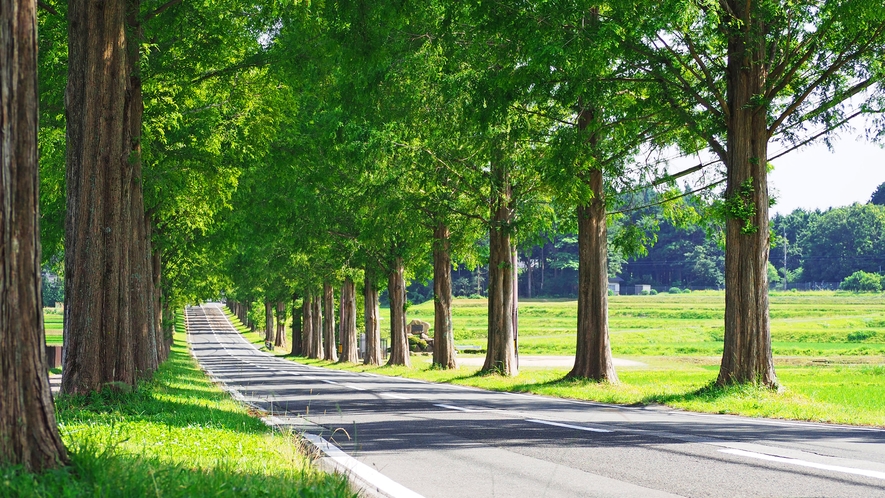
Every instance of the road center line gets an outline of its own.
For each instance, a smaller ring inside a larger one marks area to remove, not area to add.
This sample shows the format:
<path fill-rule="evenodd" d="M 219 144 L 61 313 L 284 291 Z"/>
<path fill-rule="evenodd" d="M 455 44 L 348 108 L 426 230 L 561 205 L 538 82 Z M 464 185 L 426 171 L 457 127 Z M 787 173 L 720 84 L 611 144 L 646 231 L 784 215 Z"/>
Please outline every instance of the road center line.
<path fill-rule="evenodd" d="M 433 406 L 439 407 L 441 408 L 460 411 L 465 412 L 476 412 L 477 410 L 470 409 L 456 406 L 452 405 L 442 404 L 434 404 Z"/>
<path fill-rule="evenodd" d="M 389 398 L 404 400 L 410 400 L 411 398 L 399 395 L 392 393 L 379 393 L 379 396 Z"/>
<path fill-rule="evenodd" d="M 345 387 L 356 390 L 361 391 L 366 391 L 367 389 L 350 384 L 341 384 Z"/>
<path fill-rule="evenodd" d="M 331 459 L 344 467 L 351 473 L 359 477 L 364 481 L 380 490 L 383 490 L 386 495 L 395 498 L 423 498 L 421 495 L 405 487 L 366 465 L 353 458 L 321 437 L 313 434 L 304 433 L 303 437 L 311 442 Z"/>
<path fill-rule="evenodd" d="M 321 379 L 322 382 L 334 385 L 341 385 L 337 382 L 325 379 Z"/>
<path fill-rule="evenodd" d="M 600 429 L 596 428 L 580 426 L 550 421 L 535 419 L 527 419 L 526 422 L 542 424 L 585 431 L 603 433 L 608 433 L 613 432 L 610 430 Z"/>
<path fill-rule="evenodd" d="M 721 449 L 720 452 L 734 455 L 798 466 L 865 476 L 885 480 L 885 472 L 884 472 L 825 464 L 784 457 L 775 456 L 736 449 Z"/>

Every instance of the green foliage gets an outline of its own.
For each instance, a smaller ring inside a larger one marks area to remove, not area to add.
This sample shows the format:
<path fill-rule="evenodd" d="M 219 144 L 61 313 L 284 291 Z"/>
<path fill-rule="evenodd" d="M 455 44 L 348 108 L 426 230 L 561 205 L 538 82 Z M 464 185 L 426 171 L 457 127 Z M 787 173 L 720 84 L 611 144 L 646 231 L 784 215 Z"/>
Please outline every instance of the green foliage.
<path fill-rule="evenodd" d="M 885 182 L 884 182 L 878 186 L 871 196 L 869 203 L 878 205 L 885 206 Z"/>
<path fill-rule="evenodd" d="M 885 207 L 873 204 L 855 204 L 829 210 L 816 217 L 801 234 L 798 244 L 802 251 L 803 278 L 812 281 L 839 282 L 857 271 L 878 272 L 885 263 L 885 253 L 881 249 L 885 244 Z"/>
<path fill-rule="evenodd" d="M 668 291 L 668 293 L 673 294 L 679 294 L 682 292 L 680 288 L 678 287 L 671 287 Z"/>
<path fill-rule="evenodd" d="M 418 336 L 412 335 L 408 335 L 409 349 L 412 351 L 426 351 L 428 346 L 428 342 Z"/>
<path fill-rule="evenodd" d="M 840 284 L 840 289 L 858 292 L 878 292 L 882 291 L 883 285 L 883 277 L 880 275 L 863 271 L 857 271 L 844 279 Z"/>
<path fill-rule="evenodd" d="M 733 219 L 741 222 L 741 234 L 752 234 L 757 232 L 759 227 L 755 223 L 757 211 L 754 195 L 755 188 L 752 177 L 745 180 L 741 183 L 736 192 L 724 199 L 719 205 L 722 217 L 726 219 Z"/>

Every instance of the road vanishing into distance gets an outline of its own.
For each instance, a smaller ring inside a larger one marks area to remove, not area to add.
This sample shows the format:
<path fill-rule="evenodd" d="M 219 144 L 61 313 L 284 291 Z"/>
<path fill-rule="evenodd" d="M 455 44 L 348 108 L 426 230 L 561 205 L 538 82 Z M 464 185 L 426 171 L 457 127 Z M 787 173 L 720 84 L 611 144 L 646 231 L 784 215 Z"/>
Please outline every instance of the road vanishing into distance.
<path fill-rule="evenodd" d="M 404 497 L 576 497 L 580 496 L 693 497 L 885 497 L 885 430 L 867 428 L 688 413 L 660 407 L 627 407 L 520 394 L 491 392 L 465 387 L 311 367 L 262 353 L 240 336 L 224 315 L 218 303 L 187 309 L 189 337 L 193 353 L 205 371 L 236 397 L 268 412 L 271 423 L 296 430 L 325 454 L 321 461 L 348 469 L 355 483 L 370 495 Z"/>

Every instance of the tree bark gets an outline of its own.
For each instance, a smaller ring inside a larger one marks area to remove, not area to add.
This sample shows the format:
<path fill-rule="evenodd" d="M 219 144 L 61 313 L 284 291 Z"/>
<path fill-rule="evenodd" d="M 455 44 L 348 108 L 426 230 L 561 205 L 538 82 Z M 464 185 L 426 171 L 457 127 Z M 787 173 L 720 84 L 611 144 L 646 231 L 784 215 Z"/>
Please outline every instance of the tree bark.
<path fill-rule="evenodd" d="M 323 319 L 324 359 L 333 362 L 338 361 L 335 320 L 334 291 L 330 283 L 327 280 L 323 285 Z"/>
<path fill-rule="evenodd" d="M 286 303 L 280 300 L 276 305 L 276 332 L 274 340 L 274 345 L 277 347 L 286 348 L 286 343 L 285 325 L 286 321 Z"/>
<path fill-rule="evenodd" d="M 726 221 L 725 334 L 723 355 L 717 383 L 721 385 L 736 383 L 753 383 L 771 387 L 777 387 L 771 349 L 767 271 L 770 241 L 768 211 L 767 163 L 768 127 L 766 108 L 754 102 L 756 96 L 764 93 L 767 72 L 764 22 L 754 15 L 755 4 L 728 0 L 728 4 L 742 23 L 743 29 L 732 28 L 728 44 L 727 83 L 728 122 L 726 156 L 725 160 L 727 171 L 726 204 L 729 214 Z"/>
<path fill-rule="evenodd" d="M 365 345 L 364 364 L 369 365 L 380 365 L 382 357 L 380 338 L 380 317 L 379 294 L 374 272 L 368 266 L 365 270 L 364 285 L 364 310 L 365 332 Z"/>
<path fill-rule="evenodd" d="M 311 358 L 319 359 L 324 358 L 323 329 L 322 300 L 322 296 L 313 296 L 312 301 L 312 311 L 313 319 L 312 330 L 313 336 L 311 340 L 312 343 Z"/>
<path fill-rule="evenodd" d="M 345 279 L 342 287 L 340 305 L 340 329 L 339 336 L 342 347 L 342 352 L 339 362 L 359 363 L 359 358 L 356 334 L 356 312 L 355 285 L 352 279 L 348 275 Z"/>
<path fill-rule="evenodd" d="M 451 271 L 452 267 L 450 254 L 451 248 L 449 227 L 443 223 L 439 223 L 434 231 L 433 252 L 434 280 L 434 332 L 433 365 L 443 369 L 452 369 L 456 367 L 451 310 L 452 306 L 452 284 Z"/>
<path fill-rule="evenodd" d="M 297 293 L 292 295 L 292 349 L 290 354 L 293 356 L 299 356 L 303 354 L 302 341 L 303 343 L 303 332 L 302 319 L 303 315 L 302 308 L 297 305 L 298 296 Z"/>
<path fill-rule="evenodd" d="M 103 2 L 92 0 L 73 0 L 68 8 L 69 32 L 68 85 L 66 91 L 67 145 L 67 205 L 65 247 L 65 292 L 64 375 L 61 392 L 82 394 L 100 389 L 109 383 L 135 384 L 136 366 L 130 315 L 129 289 L 131 284 L 132 218 L 131 192 L 133 187 L 132 144 L 132 104 L 125 22 L 126 2 Z"/>
<path fill-rule="evenodd" d="M 38 105 L 37 68 L 36 3 L 30 0 L 0 0 L 0 93 L 3 97 L 0 101 L 0 465 L 21 465 L 27 470 L 37 472 L 67 463 L 67 455 L 58 432 L 48 379 L 42 309 L 40 264 L 39 193 L 37 142 Z"/>
<path fill-rule="evenodd" d="M 129 29 L 127 67 L 130 83 L 128 114 L 130 141 L 129 206 L 124 206 L 124 216 L 128 215 L 132 238 L 130 255 L 129 310 L 137 376 L 144 378 L 150 377 L 159 366 L 158 331 L 155 326 L 152 284 L 153 280 L 151 243 L 148 222 L 144 207 L 141 150 L 142 125 L 144 108 L 140 67 L 140 48 L 143 37 L 143 30 L 138 18 L 141 0 L 128 0 L 127 24 Z"/>
<path fill-rule="evenodd" d="M 391 351 L 387 365 L 402 365 L 410 368 L 410 357 L 406 326 L 405 295 L 404 264 L 402 257 L 397 257 L 394 262 L 394 266 L 389 275 L 388 291 L 390 306 L 391 328 Z"/>
<path fill-rule="evenodd" d="M 575 364 L 568 377 L 582 378 L 617 383 L 618 379 L 614 367 L 609 340 L 607 304 L 608 285 L 607 270 L 607 243 L 605 201 L 603 195 L 603 174 L 601 170 L 591 170 L 590 175 L 590 182 L 594 195 L 589 204 L 580 205 L 577 209 L 579 256 L 579 278 L 577 340 Z"/>
<path fill-rule="evenodd" d="M 488 328 L 487 351 L 482 371 L 492 371 L 509 376 L 518 375 L 513 318 L 513 276 L 510 234 L 510 224 L 512 220 L 512 210 L 510 205 L 512 196 L 509 174 L 504 164 L 500 161 L 493 161 L 491 168 L 493 198 L 491 208 L 491 221 L 489 230 L 490 248 L 488 282 Z"/>
<path fill-rule="evenodd" d="M 302 321 L 303 325 L 302 332 L 302 347 L 301 345 L 302 354 L 310 358 L 318 358 L 318 356 L 314 356 L 315 347 L 314 346 L 314 333 L 313 328 L 314 324 L 313 311 L 313 300 L 312 296 L 308 291 L 303 298 L 302 311 Z"/>
<path fill-rule="evenodd" d="M 269 300 L 264 300 L 265 316 L 265 343 L 269 343 L 273 344 L 275 335 L 274 330 L 273 303 Z"/>

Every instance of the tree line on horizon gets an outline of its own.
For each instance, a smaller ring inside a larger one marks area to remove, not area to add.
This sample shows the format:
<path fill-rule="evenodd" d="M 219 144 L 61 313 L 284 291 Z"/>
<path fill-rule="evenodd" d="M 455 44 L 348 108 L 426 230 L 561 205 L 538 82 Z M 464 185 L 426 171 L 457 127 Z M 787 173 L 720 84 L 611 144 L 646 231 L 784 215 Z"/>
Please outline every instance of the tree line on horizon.
<path fill-rule="evenodd" d="M 767 176 L 773 143 L 788 151 L 826 137 L 859 116 L 880 114 L 884 102 L 885 14 L 879 0 L 721 2 L 614 0 L 610 2 L 369 2 L 362 0 L 302 3 L 156 0 L 43 2 L 37 19 L 10 15 L 19 8 L 37 9 L 32 0 L 3 0 L 3 22 L 39 23 L 39 50 L 21 55 L 31 66 L 10 64 L 16 47 L 4 45 L 0 67 L 33 72 L 4 74 L 3 85 L 22 75 L 39 82 L 40 217 L 43 262 L 63 262 L 65 292 L 63 394 L 84 394 L 149 377 L 168 353 L 171 311 L 186 303 L 224 295 L 232 305 L 265 302 L 267 317 L 280 302 L 296 302 L 300 353 L 333 359 L 340 340 L 343 361 L 353 361 L 356 293 L 362 293 L 364 328 L 373 351 L 365 360 L 377 363 L 379 292 L 386 287 L 390 303 L 390 363 L 408 365 L 406 282 L 433 275 L 435 310 L 435 365 L 454 367 L 451 309 L 453 263 L 486 268 L 489 324 L 485 371 L 516 376 L 517 274 L 519 247 L 529 247 L 552 228 L 575 235 L 578 252 L 577 357 L 570 376 L 617 383 L 608 336 L 607 283 L 612 253 L 638 254 L 650 245 L 660 219 L 632 214 L 655 205 L 675 225 L 718 219 L 724 240 L 725 342 L 718 382 L 777 386 L 771 355 L 767 284 L 771 238 Z M 10 404 L 50 413 L 48 386 L 30 384 L 3 392 L 42 392 Z M 27 464 L 51 467 L 53 422 L 43 418 L 30 444 L 47 450 L 44 458 Z M 712 156 L 680 172 L 666 173 L 669 158 Z M 21 448 L 0 445 L 0 459 L 23 463 Z M 36 122 L 36 94 L 20 94 L 27 117 Z M 10 321 L 0 323 L 0 352 L 7 353 Z M 18 413 L 1 411 L 0 442 L 13 419 Z M 881 139 L 882 123 L 872 119 L 869 135 Z M 676 185 L 689 174 L 696 179 L 687 193 Z M 38 361 L 40 345 L 28 343 L 29 361 Z M 39 298 L 19 311 L 39 315 Z M 342 290 L 336 318 L 334 288 Z M 53 456 L 64 462 L 63 446 Z"/>

